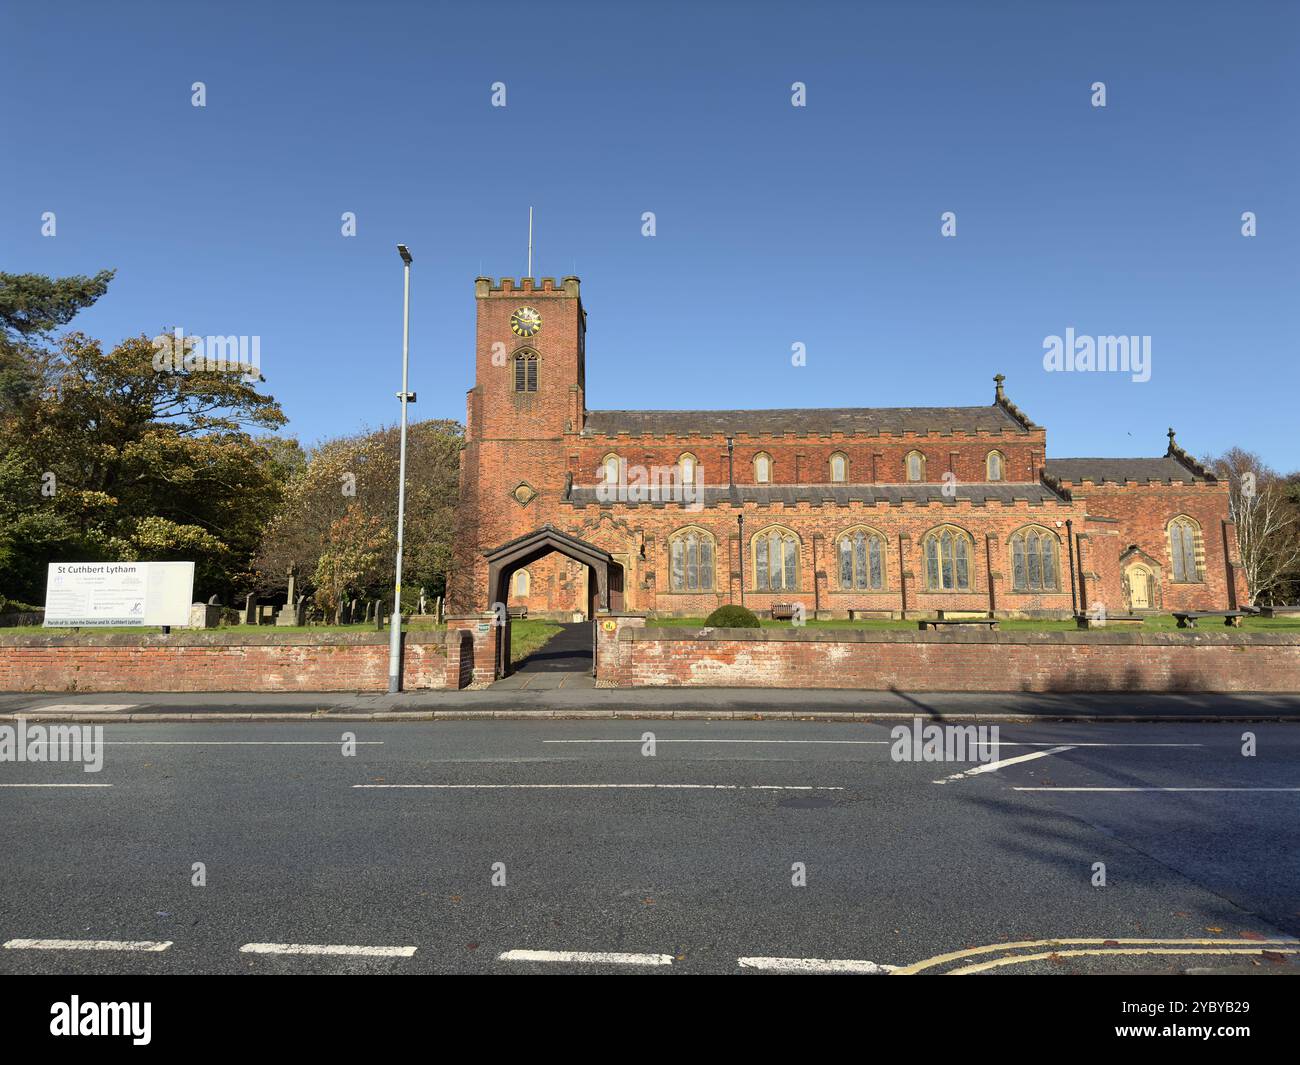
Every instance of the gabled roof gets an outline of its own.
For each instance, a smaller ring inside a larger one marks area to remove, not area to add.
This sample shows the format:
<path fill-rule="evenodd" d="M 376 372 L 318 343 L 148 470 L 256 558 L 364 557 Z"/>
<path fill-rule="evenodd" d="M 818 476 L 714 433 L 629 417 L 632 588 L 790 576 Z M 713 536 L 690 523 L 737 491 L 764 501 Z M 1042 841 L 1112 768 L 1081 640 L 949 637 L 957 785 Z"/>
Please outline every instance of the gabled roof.
<path fill-rule="evenodd" d="M 1129 481 L 1144 483 L 1152 480 L 1165 483 L 1206 481 L 1207 477 L 1199 477 L 1174 457 L 1165 456 L 1156 458 L 1072 458 L 1050 459 L 1044 465 L 1045 474 L 1059 481 L 1077 483 L 1087 480 L 1099 484 L 1105 482 L 1122 483 Z"/>
<path fill-rule="evenodd" d="M 833 432 L 877 434 L 978 432 L 976 431 L 1027 433 L 1028 429 L 1001 405 L 971 407 L 831 408 L 731 410 L 612 410 L 587 412 L 583 435 L 616 435 L 620 433 L 683 436 L 693 432 L 709 435 L 829 434 Z"/>

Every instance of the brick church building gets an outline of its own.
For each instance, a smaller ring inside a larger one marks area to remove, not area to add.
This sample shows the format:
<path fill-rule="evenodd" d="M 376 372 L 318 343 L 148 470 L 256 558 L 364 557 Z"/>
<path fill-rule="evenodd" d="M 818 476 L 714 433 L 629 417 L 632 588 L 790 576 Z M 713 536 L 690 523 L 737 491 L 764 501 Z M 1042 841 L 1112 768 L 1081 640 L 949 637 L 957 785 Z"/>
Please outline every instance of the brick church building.
<path fill-rule="evenodd" d="M 1046 431 L 1007 397 L 1000 374 L 987 406 L 672 411 L 587 409 L 585 393 L 586 320 L 577 277 L 561 279 L 477 279 L 476 379 L 468 396 L 455 555 L 449 581 L 449 609 L 480 614 L 501 601 L 535 615 L 582 619 L 601 609 L 703 618 L 721 604 L 742 603 L 762 616 L 775 605 L 801 604 L 807 617 L 910 617 L 946 609 L 1023 616 L 1235 608 L 1249 600 L 1228 507 L 1228 488 L 1178 445 L 1171 429 L 1165 454 L 1148 458 L 1058 458 L 1049 456 Z"/>

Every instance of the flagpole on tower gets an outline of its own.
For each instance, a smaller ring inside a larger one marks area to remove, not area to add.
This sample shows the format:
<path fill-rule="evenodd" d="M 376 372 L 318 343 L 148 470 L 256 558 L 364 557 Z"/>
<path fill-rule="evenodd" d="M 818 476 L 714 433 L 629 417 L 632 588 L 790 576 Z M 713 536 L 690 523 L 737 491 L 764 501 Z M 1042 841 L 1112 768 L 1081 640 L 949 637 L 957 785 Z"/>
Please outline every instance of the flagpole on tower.
<path fill-rule="evenodd" d="M 533 207 L 530 205 L 529 212 L 528 249 L 528 264 L 527 277 L 532 278 L 532 257 L 533 235 Z"/>

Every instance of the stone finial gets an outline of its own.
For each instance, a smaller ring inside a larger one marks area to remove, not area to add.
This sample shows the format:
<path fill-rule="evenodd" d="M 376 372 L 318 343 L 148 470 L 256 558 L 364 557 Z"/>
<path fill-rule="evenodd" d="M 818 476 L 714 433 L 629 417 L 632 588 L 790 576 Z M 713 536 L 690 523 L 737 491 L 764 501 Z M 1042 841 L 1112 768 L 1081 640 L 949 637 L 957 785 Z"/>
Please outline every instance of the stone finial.
<path fill-rule="evenodd" d="M 1173 454 L 1176 448 L 1175 433 L 1174 428 L 1170 427 L 1167 431 L 1169 442 L 1167 454 Z"/>
<path fill-rule="evenodd" d="M 995 401 L 1001 402 L 1006 399 L 1003 385 L 1005 380 L 1005 375 L 999 373 L 994 376 L 995 386 Z"/>

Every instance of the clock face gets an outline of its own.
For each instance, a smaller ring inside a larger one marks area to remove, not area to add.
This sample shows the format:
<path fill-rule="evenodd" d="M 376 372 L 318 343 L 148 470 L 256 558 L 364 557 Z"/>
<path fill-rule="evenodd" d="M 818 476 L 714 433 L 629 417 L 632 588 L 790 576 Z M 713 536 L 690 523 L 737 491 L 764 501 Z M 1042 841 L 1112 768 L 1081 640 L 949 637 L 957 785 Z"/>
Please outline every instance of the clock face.
<path fill-rule="evenodd" d="M 512 315 L 510 322 L 512 330 L 517 336 L 528 338 L 533 336 L 541 330 L 541 316 L 535 309 L 528 307 L 518 308 Z"/>

